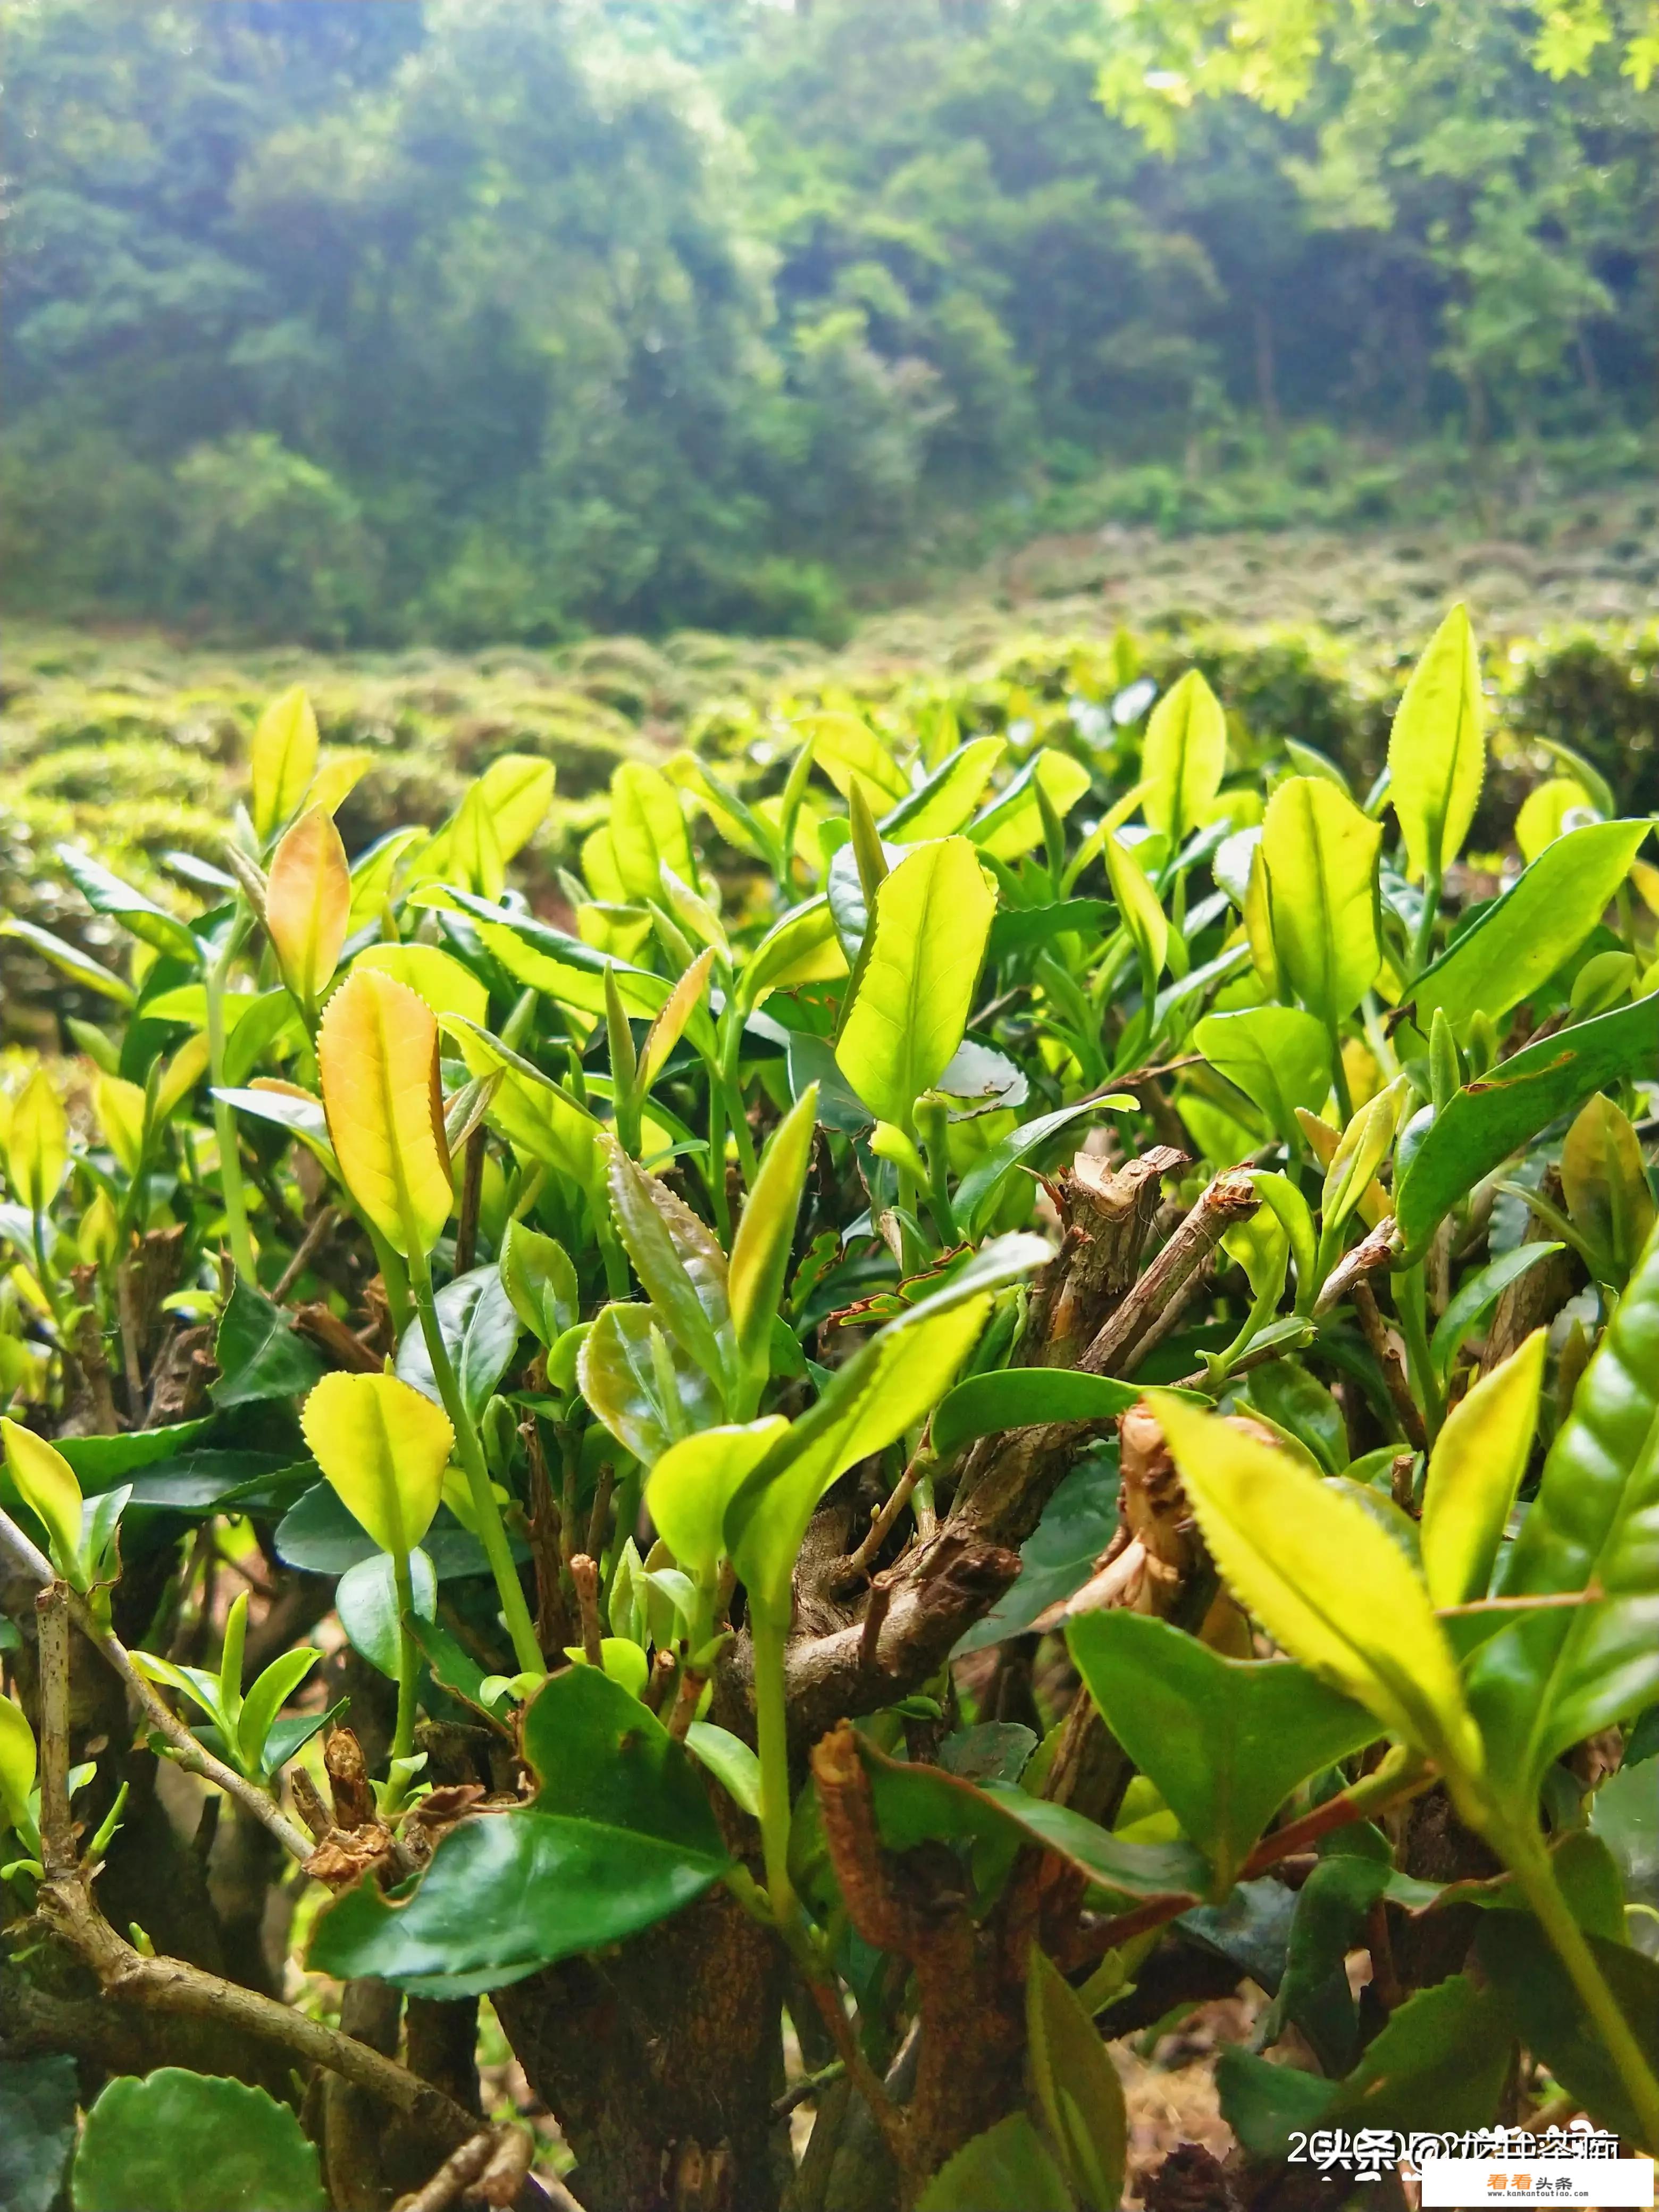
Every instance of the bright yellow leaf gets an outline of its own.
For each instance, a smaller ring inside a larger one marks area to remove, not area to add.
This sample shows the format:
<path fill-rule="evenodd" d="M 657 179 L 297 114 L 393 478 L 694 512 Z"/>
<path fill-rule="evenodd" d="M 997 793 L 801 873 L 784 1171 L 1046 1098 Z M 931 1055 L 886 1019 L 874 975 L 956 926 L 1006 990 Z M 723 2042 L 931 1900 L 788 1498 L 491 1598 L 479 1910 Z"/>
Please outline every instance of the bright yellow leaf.
<path fill-rule="evenodd" d="M 395 978 L 416 994 L 437 1017 L 455 1014 L 482 1024 L 488 1012 L 488 988 L 461 962 L 438 946 L 418 944 L 379 944 L 368 946 L 353 960 L 353 971 L 371 969 Z"/>
<path fill-rule="evenodd" d="M 1395 1541 L 1359 1506 L 1288 1456 L 1166 1392 L 1153 1399 L 1195 1518 L 1224 1581 L 1285 1650 L 1365 1707 L 1404 1741 L 1462 1775 L 1478 1775 L 1481 1763 L 1480 1738 L 1466 1705 L 1455 1657 L 1433 1610 L 1427 1589 Z"/>
<path fill-rule="evenodd" d="M 341 837 L 330 814 L 314 806 L 287 831 L 277 846 L 267 878 L 265 924 L 285 985 L 304 1007 L 314 1006 L 334 973 L 348 933 L 352 896 L 349 866 Z"/>
<path fill-rule="evenodd" d="M 369 969 L 356 969 L 329 1001 L 318 1032 L 318 1057 L 329 1131 L 342 1177 L 367 1216 L 400 1255 L 430 1250 L 450 1213 L 453 1200 L 451 1173 L 444 1137 L 436 1021 L 429 1007 L 404 983 Z"/>
<path fill-rule="evenodd" d="M 406 1555 L 424 1536 L 441 1502 L 445 1473 L 454 1443 L 454 1430 L 441 1407 L 396 1376 L 336 1372 L 325 1376 L 312 1390 L 301 1412 L 301 1425 L 307 1444 L 337 1496 L 377 1546 L 395 1556 Z"/>

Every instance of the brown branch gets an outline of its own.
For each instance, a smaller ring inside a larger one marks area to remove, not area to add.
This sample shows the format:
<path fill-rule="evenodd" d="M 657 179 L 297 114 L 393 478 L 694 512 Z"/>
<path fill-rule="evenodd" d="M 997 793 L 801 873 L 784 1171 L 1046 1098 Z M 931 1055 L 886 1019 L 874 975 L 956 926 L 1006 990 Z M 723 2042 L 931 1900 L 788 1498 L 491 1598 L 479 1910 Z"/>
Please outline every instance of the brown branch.
<path fill-rule="evenodd" d="M 43 1864 L 48 1879 L 74 1874 L 76 1858 L 70 1796 L 70 1627 L 67 1583 L 56 1579 L 35 1598 L 40 1687 L 40 1837 Z"/>
<path fill-rule="evenodd" d="M 614 1466 L 607 1462 L 602 1465 L 599 1471 L 594 1499 L 589 1519 L 585 1549 L 588 1556 L 597 1562 L 601 1556 L 617 1477 Z"/>
<path fill-rule="evenodd" d="M 1414 1450 L 1427 1453 L 1428 1441 L 1423 1419 L 1413 1396 L 1399 1357 L 1389 1340 L 1371 1285 L 1363 1278 L 1352 1284 L 1352 1304 L 1367 1345 L 1381 1368 L 1389 1396 L 1405 1437 Z"/>
<path fill-rule="evenodd" d="M 296 1282 L 301 1279 L 327 1238 L 339 1218 L 337 1208 L 325 1202 L 309 1224 L 303 1237 L 270 1294 L 274 1303 L 281 1304 Z"/>
<path fill-rule="evenodd" d="M 487 1133 L 482 1120 L 471 1129 L 465 1143 L 463 1185 L 457 1223 L 454 1273 L 459 1277 L 474 1266 Z"/>
<path fill-rule="evenodd" d="M 579 1603 L 584 1656 L 589 1664 L 600 1668 L 603 1665 L 601 1625 L 599 1605 L 599 1570 L 596 1559 L 586 1553 L 577 1553 L 570 1562 L 570 1570 Z"/>
<path fill-rule="evenodd" d="M 93 1972 L 106 1995 L 123 2003 L 205 2020 L 277 2045 L 301 2063 L 323 2066 L 409 2119 L 440 2142 L 460 2145 L 477 2133 L 477 2117 L 370 2046 L 270 1997 L 171 1957 L 145 1958 L 119 1936 L 98 1911 L 78 1874 L 49 1879 L 40 1889 L 37 1909 L 40 1917 Z"/>
<path fill-rule="evenodd" d="M 1401 1248 L 1393 1217 L 1388 1215 L 1344 1255 L 1320 1288 L 1312 1310 L 1315 1320 L 1322 1318 L 1346 1297 L 1358 1290 L 1370 1274 L 1389 1265 Z"/>
<path fill-rule="evenodd" d="M 311 1855 L 313 1842 L 269 1794 L 220 1760 L 197 1741 L 140 1674 L 120 1641 L 95 1620 L 85 1600 L 72 1590 L 66 1593 L 70 1619 L 119 1675 L 137 1700 L 147 1723 L 167 1741 L 175 1764 L 222 1789 L 274 1834 L 293 1856 L 301 1861 Z M 50 1585 L 57 1580 L 51 1564 L 9 1517 L 0 1511 L 0 1547 L 39 1584 Z"/>
<path fill-rule="evenodd" d="M 380 1374 L 383 1364 L 380 1357 L 360 1340 L 326 1304 L 316 1301 L 300 1307 L 295 1313 L 294 1325 L 298 1331 L 309 1337 L 331 1356 L 337 1365 L 349 1372 Z"/>
<path fill-rule="evenodd" d="M 1150 1352 L 1170 1333 L 1206 1279 L 1216 1248 L 1228 1229 L 1255 1211 L 1260 1199 L 1248 1174 L 1229 1170 L 1213 1180 L 1097 1334 L 1077 1364 L 1085 1372 L 1122 1376 L 1133 1372 Z"/>
<path fill-rule="evenodd" d="M 896 1522 L 909 1502 L 919 1480 L 933 1468 L 933 1456 L 930 1449 L 925 1445 L 914 1455 L 887 1499 L 875 1516 L 867 1534 L 834 1575 L 836 1585 L 849 1588 L 869 1575 L 871 1565 Z"/>

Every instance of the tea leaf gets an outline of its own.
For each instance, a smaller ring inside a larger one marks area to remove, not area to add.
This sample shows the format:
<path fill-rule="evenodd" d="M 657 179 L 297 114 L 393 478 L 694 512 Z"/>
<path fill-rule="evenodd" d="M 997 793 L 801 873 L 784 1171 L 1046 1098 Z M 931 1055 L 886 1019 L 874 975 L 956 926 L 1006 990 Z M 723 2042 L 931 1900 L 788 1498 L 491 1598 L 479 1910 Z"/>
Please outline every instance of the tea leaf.
<path fill-rule="evenodd" d="M 251 747 L 252 811 L 255 832 L 262 847 L 290 819 L 302 801 L 315 774 L 319 753 L 319 733 L 315 714 L 303 688 L 296 684 L 268 705 L 258 718 Z"/>
<path fill-rule="evenodd" d="M 332 818 L 319 808 L 305 813 L 283 836 L 272 859 L 266 887 L 265 924 L 284 983 L 303 1006 L 314 1006 L 333 975 L 348 933 L 351 897 L 350 878 L 344 848 Z"/>
<path fill-rule="evenodd" d="M 1373 1714 L 1392 1732 L 1448 1767 L 1478 1774 L 1481 1747 L 1463 1698 L 1455 1662 L 1423 1585 L 1397 1545 L 1359 1507 L 1291 1460 L 1214 1416 L 1198 1413 L 1170 1395 L 1158 1393 L 1157 1408 L 1196 1519 L 1225 1582 L 1286 1651 Z"/>
<path fill-rule="evenodd" d="M 1072 1620 L 1066 1632 L 1074 1662 L 1113 1734 L 1174 1812 L 1184 1832 L 1211 1859 L 1216 1897 L 1225 1897 L 1256 1839 L 1293 1789 L 1308 1776 L 1375 1741 L 1378 1724 L 1369 1711 L 1292 1662 L 1229 1660 L 1164 1621 L 1125 1611 L 1104 1611 Z"/>
<path fill-rule="evenodd" d="M 1222 708 L 1201 672 L 1191 668 L 1158 701 L 1148 722 L 1142 753 L 1142 810 L 1148 823 L 1164 833 L 1176 848 L 1203 817 L 1203 811 L 1218 791 L 1226 766 L 1226 725 Z"/>
<path fill-rule="evenodd" d="M 1266 810 L 1260 850 L 1273 955 L 1285 980 L 1310 1012 L 1329 1029 L 1351 1013 L 1376 978 L 1381 963 L 1377 870 L 1382 831 L 1327 779 L 1290 777 L 1274 793 Z"/>
<path fill-rule="evenodd" d="M 1045 1954 L 1035 1945 L 1030 1955 L 1027 1980 L 1027 2030 L 1032 2075 L 1050 2140 L 1059 2148 L 1069 2183 L 1091 2212 L 1118 2212 L 1125 2176 L 1128 2127 L 1122 2084 L 1087 2009 Z"/>
<path fill-rule="evenodd" d="M 403 1256 L 429 1250 L 447 1219 L 454 1200 L 439 1092 L 437 1025 L 430 1009 L 406 985 L 368 969 L 355 969 L 326 1006 L 318 1036 L 318 1058 L 329 1131 L 343 1179 L 352 1196 L 395 1251 Z"/>
<path fill-rule="evenodd" d="M 325 1376 L 307 1395 L 301 1417 L 306 1442 L 334 1492 L 380 1549 L 398 1557 L 410 1553 L 428 1529 L 441 1499 L 444 1474 L 455 1439 L 447 1415 L 421 1392 L 396 1376 L 336 1373 Z"/>
<path fill-rule="evenodd" d="M 875 1118 L 908 1127 L 916 1097 L 936 1082 L 962 1041 L 995 902 L 975 848 L 965 838 L 951 837 L 917 848 L 884 879 L 878 892 L 872 944 L 836 1051 L 837 1063 Z"/>
<path fill-rule="evenodd" d="M 1389 745 L 1389 799 L 1399 821 L 1412 878 L 1439 883 L 1462 848 L 1478 804 L 1485 769 L 1483 704 L 1478 656 L 1467 608 L 1460 603 L 1447 614 L 1414 669 L 1395 717 Z"/>
<path fill-rule="evenodd" d="M 82 1498 L 79 1484 L 69 1463 L 52 1444 L 10 1419 L 0 1418 L 0 1438 L 3 1438 L 5 1463 L 21 1498 L 46 1527 L 52 1562 L 60 1574 L 81 1589 L 86 1580 L 80 1564 L 82 1522 Z"/>
<path fill-rule="evenodd" d="M 71 2188 L 76 2212 L 128 2212 L 141 2203 L 149 2212 L 325 2212 L 317 2153 L 292 2112 L 262 2089 L 225 2076 L 204 2075 L 167 2065 L 143 2078 L 119 2076 L 107 2081 L 88 2113 L 74 2160 Z"/>
<path fill-rule="evenodd" d="M 1547 1332 L 1538 1328 L 1510 1358 L 1480 1379 L 1449 1414 L 1430 1457 L 1424 1492 L 1421 1523 L 1422 1562 L 1431 1598 L 1437 1606 L 1459 1605 L 1485 1595 L 1506 1522 L 1523 1475 L 1535 1430 Z"/>
<path fill-rule="evenodd" d="M 1496 1020 L 1529 996 L 1583 943 L 1617 892 L 1651 825 L 1645 819 L 1589 824 L 1569 832 L 1549 845 L 1507 890 L 1481 911 L 1411 988 L 1416 1024 L 1426 1035 L 1434 1011 L 1442 1009 L 1460 1036 L 1473 1015 L 1481 1012 Z"/>
<path fill-rule="evenodd" d="M 313 1969 L 347 1978 L 373 1974 L 414 1994 L 454 1996 L 503 1987 L 561 1959 L 621 1942 L 696 1899 L 725 1873 L 727 1861 L 701 1776 L 647 1707 L 597 1668 L 577 1666 L 553 1677 L 528 1706 L 523 1723 L 524 1750 L 538 1778 L 538 1795 L 529 1804 L 466 1820 L 444 1835 L 413 1897 L 394 1907 L 369 1883 L 343 1895 L 319 1920 L 309 1957 Z"/>

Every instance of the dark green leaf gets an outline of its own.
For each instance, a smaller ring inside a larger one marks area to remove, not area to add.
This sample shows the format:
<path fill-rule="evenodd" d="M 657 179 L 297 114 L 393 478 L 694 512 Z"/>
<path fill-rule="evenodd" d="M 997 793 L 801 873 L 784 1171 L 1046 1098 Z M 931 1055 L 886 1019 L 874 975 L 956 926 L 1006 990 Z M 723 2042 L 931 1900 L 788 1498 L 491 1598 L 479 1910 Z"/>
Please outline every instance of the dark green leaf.
<path fill-rule="evenodd" d="M 108 2082 L 89 2112 L 75 2160 L 72 2189 L 76 2212 L 325 2212 L 316 2153 L 291 2111 L 260 2089 L 228 2077 L 206 2076 L 167 2066 L 143 2079 L 123 2075 Z"/>
<path fill-rule="evenodd" d="M 1498 1911 L 1484 1914 L 1475 1944 L 1475 1959 L 1513 2015 L 1519 2037 L 1594 2120 L 1636 2143 L 1644 2133 L 1607 2051 L 1587 2015 L 1571 1977 L 1535 1921 L 1521 1912 Z M 1644 2053 L 1659 2051 L 1659 1964 L 1634 1949 L 1587 1933 L 1595 1962 Z"/>
<path fill-rule="evenodd" d="M 957 1220 L 974 1233 L 981 1232 L 994 1216 L 997 1203 L 1008 1176 L 1026 1161 L 1038 1156 L 1047 1142 L 1083 1116 L 1135 1109 L 1139 1102 L 1125 1092 L 1081 1101 L 1030 1121 L 1015 1129 L 964 1175 L 954 1195 Z"/>
<path fill-rule="evenodd" d="M 278 1523 L 274 1540 L 278 1556 L 287 1565 L 313 1573 L 338 1577 L 377 1553 L 377 1548 L 327 1482 L 319 1482 L 304 1494 Z M 489 1563 L 481 1544 L 441 1506 L 422 1543 L 440 1582 L 489 1573 Z M 528 1557 L 527 1547 L 516 1540 L 512 1547 L 516 1559 Z"/>
<path fill-rule="evenodd" d="M 1054 2160 L 1024 2113 L 1014 2113 L 968 2142 L 930 2180 L 917 2202 L 916 2212 L 1075 2212 L 1075 2203 Z"/>
<path fill-rule="evenodd" d="M 1135 1402 L 1140 1394 L 1136 1385 L 1070 1369 L 1032 1367 L 1002 1370 L 971 1376 L 948 1392 L 932 1417 L 931 1440 L 936 1455 L 947 1457 L 974 1437 L 1001 1430 L 1047 1422 L 1104 1421 L 1116 1418 Z"/>
<path fill-rule="evenodd" d="M 955 1647 L 957 1656 L 985 1648 L 1024 1632 L 1049 1605 L 1072 1596 L 1090 1578 L 1097 1559 L 1110 1540 L 1118 1525 L 1118 1482 L 1115 1444 L 1085 1459 L 1066 1476 L 1047 1504 L 1038 1526 L 1021 1548 L 1021 1575 L 985 1618 L 968 1631 Z"/>
<path fill-rule="evenodd" d="M 1466 2131 L 1492 2124 L 1507 2078 L 1516 2030 L 1508 2008 L 1498 1993 L 1460 1974 L 1416 1993 L 1397 2009 L 1367 2047 L 1353 2071 L 1341 2082 L 1324 2118 L 1324 2124 L 1388 2129 L 1408 2135 L 1413 2130 Z"/>
<path fill-rule="evenodd" d="M 451 1634 L 434 1620 L 412 1615 L 407 1625 L 437 1684 L 478 1711 L 494 1718 L 492 1705 L 483 1694 L 484 1671 Z"/>
<path fill-rule="evenodd" d="M 1469 1697 L 1486 1739 L 1489 1770 L 1528 1816 L 1545 1770 L 1561 1750 L 1659 1697 L 1659 1640 L 1654 1634 L 1653 1529 L 1659 1522 L 1659 1234 L 1650 1239 L 1574 1396 L 1572 1410 L 1550 1450 L 1536 1496 L 1496 1573 L 1496 1594 L 1512 1598 L 1601 1589 L 1603 1601 L 1529 1612 L 1485 1642 L 1468 1672 Z"/>
<path fill-rule="evenodd" d="M 960 1840 L 1008 1849 L 1034 1843 L 1057 1854 L 1100 1887 L 1131 1895 L 1200 1894 L 1206 1885 L 1207 1870 L 1199 1855 L 1184 1843 L 1139 1844 L 1123 1842 L 1079 1814 L 1006 1784 L 973 1784 L 938 1767 L 890 1759 L 866 1739 L 859 1746 L 869 1768 L 882 1839 L 891 1850 L 904 1850 L 928 1839 Z"/>
<path fill-rule="evenodd" d="M 1659 992 L 1547 1037 L 1498 1063 L 1480 1084 L 1460 1090 L 1436 1117 L 1400 1182 L 1395 1211 L 1408 1260 L 1422 1252 L 1443 1216 L 1480 1181 L 1559 1117 L 1576 1109 L 1593 1092 L 1622 1078 L 1650 1070 L 1659 1052 Z"/>
<path fill-rule="evenodd" d="M 1358 2056 L 1358 2011 L 1346 1972 L 1346 1957 L 1362 1938 L 1369 1910 L 1388 1885 L 1392 1869 L 1385 1858 L 1346 1850 L 1333 1852 L 1319 1861 L 1297 1893 L 1283 1977 L 1274 2001 L 1274 2022 L 1290 2021 L 1301 2031 L 1329 2074 L 1345 2073 Z"/>
<path fill-rule="evenodd" d="M 1236 2045 L 1225 2045 L 1218 2054 L 1215 2073 L 1222 2113 L 1245 2151 L 1255 2160 L 1277 2162 L 1287 2157 L 1291 2136 L 1320 2125 L 1338 2085 L 1289 2064 L 1276 2064 Z"/>
<path fill-rule="evenodd" d="M 131 1482 L 133 1505 L 198 1513 L 220 1510 L 234 1504 L 240 1512 L 284 1510 L 319 1479 L 315 1462 L 307 1458 L 296 1459 L 292 1453 L 208 1449 L 186 1451 L 146 1468 Z"/>
<path fill-rule="evenodd" d="M 67 2056 L 50 2056 L 0 2060 L 0 2203 L 10 2212 L 52 2212 L 58 2199 L 66 2166 L 76 2140 L 77 2090 L 76 2062 Z"/>
<path fill-rule="evenodd" d="M 530 1805 L 465 1820 L 447 1835 L 408 1901 L 390 1904 L 370 1882 L 347 1893 L 322 1916 L 312 1942 L 312 1966 L 343 1978 L 373 1974 L 416 1993 L 455 1996 L 505 1985 L 570 1954 L 623 1941 L 689 1903 L 720 1878 L 727 1863 L 702 1780 L 684 1751 L 642 1705 L 595 1668 L 577 1667 L 551 1679 L 528 1709 L 524 1723 L 524 1748 L 540 1780 Z"/>
<path fill-rule="evenodd" d="M 1560 1243 L 1539 1241 L 1516 1245 L 1466 1279 L 1451 1298 L 1434 1331 L 1431 1349 L 1435 1366 L 1443 1382 L 1449 1377 L 1464 1340 L 1480 1330 L 1504 1290 L 1540 1261 L 1564 1249 Z"/>
<path fill-rule="evenodd" d="M 1269 1819 L 1301 1780 L 1376 1739 L 1377 1725 L 1372 1716 L 1292 1662 L 1227 1660 L 1189 1635 L 1150 1616 L 1115 1610 L 1088 1614 L 1071 1623 L 1066 1633 L 1074 1662 L 1098 1708 L 1134 1763 L 1156 1785 L 1188 1837 L 1212 1860 L 1218 1899 L 1224 1897 Z"/>
<path fill-rule="evenodd" d="M 520 1336 L 520 1319 L 501 1280 L 499 1268 L 494 1263 L 472 1269 L 440 1290 L 434 1302 L 440 1328 L 467 1409 L 476 1422 L 510 1364 Z M 422 1330 L 412 1326 L 404 1334 L 398 1349 L 395 1369 L 400 1377 L 437 1404 L 442 1401 Z"/>
<path fill-rule="evenodd" d="M 1115 910 L 1109 901 L 1094 898 L 1074 898 L 1037 907 L 1000 911 L 993 921 L 988 943 L 988 957 L 994 960 L 1036 945 L 1045 945 L 1059 935 L 1075 933 L 1092 945 L 1103 937 Z"/>
<path fill-rule="evenodd" d="M 215 1356 L 222 1373 L 211 1389 L 215 1402 L 221 1409 L 272 1399 L 294 1397 L 307 1391 L 326 1370 L 326 1364 L 313 1346 L 294 1331 L 287 1311 L 238 1277 L 221 1319 L 215 1343 Z"/>
<path fill-rule="evenodd" d="M 83 1495 L 90 1496 L 109 1488 L 139 1469 L 167 1460 L 193 1443 L 212 1425 L 212 1415 L 193 1420 L 121 1435 L 59 1438 L 56 1447 L 75 1471 Z"/>

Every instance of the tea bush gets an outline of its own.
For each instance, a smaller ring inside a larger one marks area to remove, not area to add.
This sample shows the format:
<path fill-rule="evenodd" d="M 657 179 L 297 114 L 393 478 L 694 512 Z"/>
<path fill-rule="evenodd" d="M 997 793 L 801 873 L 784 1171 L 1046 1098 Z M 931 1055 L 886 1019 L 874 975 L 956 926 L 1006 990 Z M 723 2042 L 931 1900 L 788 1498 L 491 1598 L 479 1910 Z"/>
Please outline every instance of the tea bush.
<path fill-rule="evenodd" d="M 243 763 L 224 701 L 201 703 L 228 812 L 141 881 L 64 837 L 50 866 L 27 834 L 7 941 L 62 979 L 43 1052 L 13 1051 L 0 1111 L 5 1669 L 0 1727 L 6 2202 L 216 2208 L 576 2202 L 595 2212 L 660 2208 L 1115 2206 L 1133 2179 L 1116 2045 L 1247 1985 L 1250 2029 L 1215 2066 L 1237 2149 L 1213 2201 L 1282 2203 L 1294 2134 L 1589 2121 L 1659 2149 L 1654 1866 L 1659 1246 L 1648 1157 L 1659 1044 L 1659 876 L 1586 731 L 1556 726 L 1542 774 L 1505 735 L 1461 605 L 1434 635 L 1393 711 L 1334 653 L 1217 641 L 1206 676 L 1154 641 L 1043 647 L 962 678 L 758 685 L 670 751 L 629 721 L 605 789 L 556 813 L 556 759 L 518 741 L 510 671 L 459 775 L 436 751 L 330 744 L 297 684 L 262 708 Z M 575 2160 L 558 2181 L 480 2100 L 483 1999 Z M 83 805 L 82 724 L 31 756 L 35 823 Z M 592 658 L 637 710 L 653 665 Z"/>

